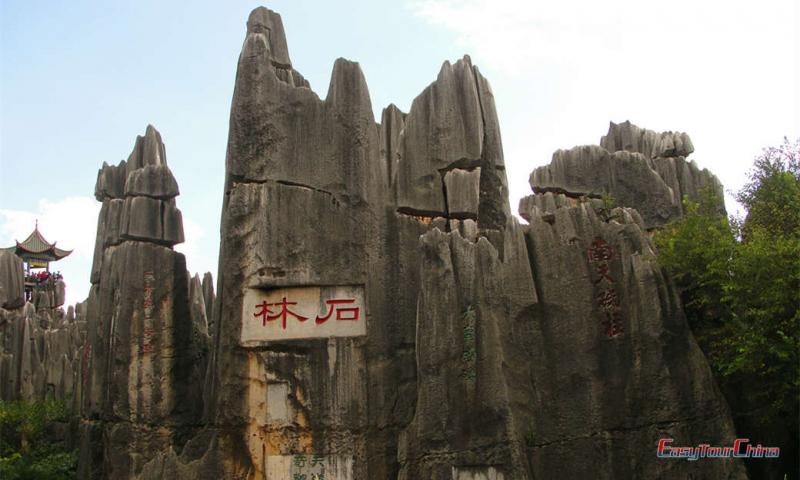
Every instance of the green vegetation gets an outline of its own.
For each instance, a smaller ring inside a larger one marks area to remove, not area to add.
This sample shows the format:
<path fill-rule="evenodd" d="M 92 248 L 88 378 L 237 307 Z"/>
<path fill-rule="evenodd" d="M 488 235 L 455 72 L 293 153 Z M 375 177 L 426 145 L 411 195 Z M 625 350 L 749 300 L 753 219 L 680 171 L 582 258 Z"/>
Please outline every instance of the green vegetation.
<path fill-rule="evenodd" d="M 16 401 L 8 402 L 0 401 L 0 478 L 7 480 L 63 480 L 76 478 L 77 453 L 66 451 L 61 441 L 55 442 L 50 439 L 55 422 L 67 422 L 68 412 L 63 401 L 46 400 L 41 402 L 32 402 Z"/>
<path fill-rule="evenodd" d="M 599 212 L 604 220 L 608 221 L 611 217 L 611 213 L 613 209 L 617 207 L 617 203 L 614 196 L 607 192 L 603 192 L 601 198 L 602 206 Z"/>
<path fill-rule="evenodd" d="M 672 275 L 680 291 L 689 323 L 723 386 L 742 385 L 740 405 L 759 406 L 765 422 L 785 419 L 792 431 L 797 432 L 800 380 L 800 181 L 800 139 L 793 144 L 786 139 L 782 147 L 765 149 L 755 162 L 747 183 L 736 197 L 748 212 L 743 220 L 719 215 L 713 192 L 705 192 L 697 202 L 684 200 L 687 212 L 681 219 L 665 228 L 656 235 L 660 261 Z"/>

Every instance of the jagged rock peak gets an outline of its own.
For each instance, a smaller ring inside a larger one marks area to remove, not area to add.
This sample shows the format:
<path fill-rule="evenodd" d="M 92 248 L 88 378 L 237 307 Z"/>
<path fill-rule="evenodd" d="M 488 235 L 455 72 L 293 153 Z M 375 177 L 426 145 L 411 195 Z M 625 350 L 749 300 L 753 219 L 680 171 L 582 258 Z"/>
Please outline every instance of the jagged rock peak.
<path fill-rule="evenodd" d="M 137 136 L 133 150 L 127 161 L 123 160 L 115 167 L 104 162 L 99 171 L 94 196 L 103 203 L 99 214 L 97 234 L 91 279 L 92 283 L 99 283 L 104 250 L 127 240 L 145 241 L 171 247 L 184 241 L 182 215 L 176 204 L 175 197 L 179 195 L 178 185 L 166 162 L 166 153 L 160 134 L 152 125 L 148 125 L 145 136 Z"/>
<path fill-rule="evenodd" d="M 246 70 L 246 76 L 263 74 L 262 68 L 272 71 L 279 80 L 293 87 L 310 87 L 309 83 L 300 73 L 293 69 L 289 55 L 284 29 L 280 15 L 264 7 L 259 7 L 252 11 L 247 23 L 247 33 L 239 59 L 240 70 L 243 65 L 248 64 L 252 67 Z"/>
<path fill-rule="evenodd" d="M 610 122 L 608 134 L 601 138 L 600 145 L 610 152 L 623 150 L 641 153 L 649 158 L 686 157 L 695 150 L 690 138 L 686 133 L 669 131 L 660 133 L 650 130 L 640 128 L 628 121 L 618 124 Z"/>
<path fill-rule="evenodd" d="M 142 168 L 147 165 L 166 165 L 167 162 L 165 148 L 160 133 L 152 125 L 148 124 L 144 137 L 137 136 L 134 148 L 128 158 L 127 163 L 127 172 L 128 174 L 137 169 Z"/>
<path fill-rule="evenodd" d="M 694 162 L 684 158 L 694 149 L 687 134 L 668 132 L 659 134 L 650 130 L 642 129 L 626 121 L 620 124 L 611 123 L 608 135 L 603 137 L 600 145 L 587 145 L 554 152 L 550 165 L 538 167 L 531 173 L 530 184 L 534 192 L 539 194 L 547 192 L 562 193 L 572 197 L 586 196 L 596 198 L 608 194 L 616 205 L 634 208 L 640 211 L 647 229 L 665 225 L 683 213 L 682 200 L 685 195 L 694 200 L 704 188 L 711 188 L 719 198 L 719 204 L 724 205 L 722 186 L 715 176 L 706 170 L 700 170 Z"/>
<path fill-rule="evenodd" d="M 453 212 L 449 212 L 443 177 L 451 170 L 480 168 L 479 179 L 473 186 L 480 191 L 476 214 L 480 228 L 503 229 L 510 210 L 506 194 L 507 190 L 501 139 L 493 95 L 489 84 L 472 63 L 468 55 L 454 63 L 444 62 L 435 81 L 415 98 L 408 114 L 403 116 L 398 134 L 398 121 L 382 124 L 383 138 L 394 139 L 388 146 L 384 144 L 387 160 L 397 158 L 396 168 L 391 171 L 398 210 L 416 215 L 454 217 Z M 392 109 L 388 109 L 383 118 L 399 120 Z M 466 212 L 455 212 L 456 218 Z M 391 162 L 387 162 L 387 166 L 396 166 Z"/>
<path fill-rule="evenodd" d="M 342 110 L 356 109 L 369 112 L 372 111 L 371 101 L 366 80 L 358 62 L 351 61 L 340 57 L 334 63 L 328 93 L 325 101 L 335 108 Z"/>
<path fill-rule="evenodd" d="M 251 38 L 263 39 L 263 44 L 269 52 L 271 60 L 275 65 L 288 69 L 292 67 L 282 20 L 280 14 L 262 6 L 254 9 L 250 14 L 247 23 L 247 39 L 244 43 L 247 45 Z"/>
<path fill-rule="evenodd" d="M 178 195 L 177 185 L 167 166 L 166 151 L 160 134 L 153 125 L 148 125 L 144 136 L 137 136 L 134 147 L 127 160 L 123 160 L 117 165 L 110 165 L 105 162 L 99 170 L 95 187 L 95 197 L 99 201 L 106 199 L 123 198 L 130 195 L 145 195 L 157 197 L 170 198 Z M 147 169 L 145 173 L 140 172 L 129 188 L 127 183 L 130 175 L 143 168 Z"/>
<path fill-rule="evenodd" d="M 95 198 L 101 202 L 105 199 L 124 198 L 124 188 L 127 176 L 127 162 L 123 160 L 117 165 L 109 165 L 106 161 L 98 171 L 95 189 Z"/>

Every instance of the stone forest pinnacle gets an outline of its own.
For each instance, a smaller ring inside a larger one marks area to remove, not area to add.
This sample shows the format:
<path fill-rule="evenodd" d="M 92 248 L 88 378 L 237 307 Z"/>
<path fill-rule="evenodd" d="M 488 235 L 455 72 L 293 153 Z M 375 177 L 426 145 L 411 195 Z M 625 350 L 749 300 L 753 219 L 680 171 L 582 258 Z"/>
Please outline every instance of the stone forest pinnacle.
<path fill-rule="evenodd" d="M 519 221 L 510 208 L 500 129 L 491 86 L 468 56 L 443 64 L 435 80 L 416 97 L 407 113 L 389 104 L 376 125 L 369 90 L 358 62 L 336 59 L 326 96 L 321 99 L 292 63 L 280 15 L 261 6 L 251 12 L 238 64 L 230 115 L 218 274 L 191 275 L 175 245 L 184 241 L 178 184 L 168 165 L 165 144 L 153 125 L 137 138 L 127 159 L 100 167 L 94 192 L 100 208 L 89 298 L 68 310 L 25 303 L 21 289 L 22 260 L 9 251 L 0 252 L 0 395 L 4 399 L 64 398 L 77 418 L 72 439 L 79 448 L 79 477 L 88 479 L 475 480 L 575 478 L 748 478 L 741 460 L 665 461 L 655 456 L 659 438 L 678 438 L 683 445 L 724 444 L 736 436 L 728 407 L 687 324 L 677 291 L 657 262 L 651 231 L 684 214 L 681 199 L 709 187 L 722 196 L 718 178 L 686 158 L 694 151 L 687 133 L 647 131 L 628 122 L 612 123 L 598 144 L 556 151 L 550 164 L 532 170 L 531 192 L 518 206 Z"/>

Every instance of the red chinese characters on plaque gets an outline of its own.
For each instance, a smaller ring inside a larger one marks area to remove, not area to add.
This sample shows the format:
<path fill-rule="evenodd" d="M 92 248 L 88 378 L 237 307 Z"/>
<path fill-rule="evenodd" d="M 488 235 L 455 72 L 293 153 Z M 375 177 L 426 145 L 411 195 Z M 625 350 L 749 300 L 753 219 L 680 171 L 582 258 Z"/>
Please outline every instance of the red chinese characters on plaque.
<path fill-rule="evenodd" d="M 366 334 L 366 313 L 364 303 L 364 286 L 323 286 L 279 288 L 267 290 L 250 288 L 246 290 L 243 302 L 241 343 L 245 346 L 255 346 L 265 342 L 295 339 L 361 336 Z"/>

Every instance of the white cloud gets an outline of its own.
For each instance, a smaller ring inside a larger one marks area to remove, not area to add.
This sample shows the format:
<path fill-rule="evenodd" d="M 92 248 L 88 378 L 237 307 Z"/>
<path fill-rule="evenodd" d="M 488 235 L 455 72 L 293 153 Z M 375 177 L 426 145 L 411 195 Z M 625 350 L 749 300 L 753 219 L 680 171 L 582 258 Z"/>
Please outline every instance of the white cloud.
<path fill-rule="evenodd" d="M 46 198 L 39 201 L 35 211 L 0 209 L 0 246 L 5 247 L 13 245 L 15 240 L 23 241 L 33 230 L 38 219 L 40 233 L 50 242 L 56 242 L 60 249 L 74 250 L 70 256 L 51 265 L 51 270 L 61 271 L 64 275 L 67 286 L 66 297 L 67 304 L 73 304 L 84 300 L 88 295 L 92 260 L 96 235 L 96 228 L 100 205 L 93 197 L 68 197 L 52 201 Z"/>
<path fill-rule="evenodd" d="M 696 148 L 695 161 L 717 174 L 728 189 L 737 190 L 745 180 L 744 174 L 762 147 L 779 144 L 783 136 L 799 136 L 800 80 L 796 66 L 800 53 L 796 42 L 798 9 L 796 1 L 710 1 L 676 0 L 668 3 L 633 0 L 617 0 L 612 2 L 521 0 L 417 0 L 407 5 L 423 21 L 451 32 L 456 44 L 472 57 L 492 83 L 502 127 L 513 208 L 520 197 L 531 192 L 525 180 L 533 167 L 547 163 L 555 149 L 598 142 L 610 121 L 630 121 L 653 130 L 679 130 L 689 132 Z M 729 209 L 735 208 L 729 197 Z"/>
<path fill-rule="evenodd" d="M 67 286 L 66 304 L 70 305 L 85 300 L 89 293 L 91 268 L 96 237 L 97 222 L 101 204 L 91 197 L 68 197 L 53 201 L 46 199 L 40 200 L 35 211 L 0 209 L 0 247 L 13 246 L 15 240 L 22 241 L 31 233 L 38 219 L 39 230 L 48 241 L 57 243 L 58 248 L 73 250 L 71 255 L 51 265 L 51 270 L 63 272 Z M 187 257 L 187 267 L 190 272 L 216 271 L 215 255 L 204 254 L 202 239 L 206 237 L 202 227 L 190 218 L 184 217 L 183 221 L 186 242 L 175 247 Z"/>

